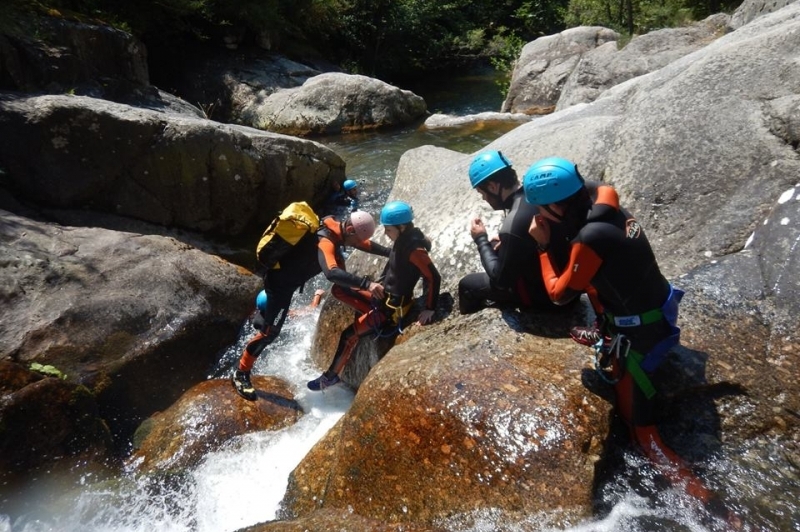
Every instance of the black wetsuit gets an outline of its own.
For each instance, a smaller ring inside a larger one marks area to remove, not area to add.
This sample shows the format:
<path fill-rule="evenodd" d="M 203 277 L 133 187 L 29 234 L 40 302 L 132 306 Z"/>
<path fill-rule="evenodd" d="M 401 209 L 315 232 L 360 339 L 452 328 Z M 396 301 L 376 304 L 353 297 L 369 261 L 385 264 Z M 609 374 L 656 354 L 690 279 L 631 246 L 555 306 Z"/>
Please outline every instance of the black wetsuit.
<path fill-rule="evenodd" d="M 413 227 L 400 234 L 392 249 L 383 275 L 382 282 L 386 294 L 408 300 L 412 299 L 415 286 L 421 277 L 424 279 L 425 305 L 426 309 L 435 311 L 438 300 L 441 278 L 428 255 L 431 245 L 422 232 L 417 228 Z"/>
<path fill-rule="evenodd" d="M 590 183 L 586 186 L 593 198 L 593 203 L 585 222 L 571 242 L 570 258 L 560 275 L 549 257 L 545 253 L 541 261 L 546 286 L 550 297 L 557 303 L 569 301 L 582 292 L 593 289 L 600 306 L 596 311 L 616 316 L 638 315 L 662 307 L 670 293 L 670 284 L 661 273 L 649 242 L 642 228 L 629 212 L 619 206 L 617 193 L 613 188 Z M 635 327 L 618 328 L 611 319 L 608 324 L 611 333 L 623 332 L 630 341 L 633 349 L 645 354 L 671 331 L 669 324 L 662 320 Z M 551 229 L 560 225 L 551 223 Z"/>
<path fill-rule="evenodd" d="M 478 235 L 475 240 L 485 272 L 468 274 L 459 281 L 459 307 L 462 314 L 474 313 L 490 304 L 536 310 L 554 310 L 558 307 L 553 304 L 544 288 L 539 264 L 537 243 L 528 233 L 529 225 L 539 209 L 525 201 L 524 191 L 521 187 L 507 198 L 503 207 L 507 214 L 499 232 L 500 246 L 496 251 L 485 233 Z M 558 228 L 551 241 L 550 252 L 556 264 L 565 262 L 567 245 Z"/>

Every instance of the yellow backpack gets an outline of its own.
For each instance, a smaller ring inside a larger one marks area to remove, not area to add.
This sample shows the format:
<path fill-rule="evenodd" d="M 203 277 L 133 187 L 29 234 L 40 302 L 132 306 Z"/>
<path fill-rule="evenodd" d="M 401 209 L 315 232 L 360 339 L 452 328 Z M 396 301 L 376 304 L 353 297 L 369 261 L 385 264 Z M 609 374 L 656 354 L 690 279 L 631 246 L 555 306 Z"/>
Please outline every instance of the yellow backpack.
<path fill-rule="evenodd" d="M 309 234 L 313 238 L 320 225 L 319 217 L 306 202 L 294 202 L 287 206 L 268 226 L 264 232 L 257 246 L 256 252 L 258 261 L 268 269 L 280 269 L 280 261 L 295 246 L 305 237 Z"/>

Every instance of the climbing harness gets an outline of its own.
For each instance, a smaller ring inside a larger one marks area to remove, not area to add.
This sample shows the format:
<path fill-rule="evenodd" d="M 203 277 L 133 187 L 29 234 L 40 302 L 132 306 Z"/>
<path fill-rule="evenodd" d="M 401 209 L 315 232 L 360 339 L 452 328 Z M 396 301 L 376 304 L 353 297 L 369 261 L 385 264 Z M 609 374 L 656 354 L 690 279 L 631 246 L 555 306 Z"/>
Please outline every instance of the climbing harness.
<path fill-rule="evenodd" d="M 643 363 L 647 357 L 630 347 L 630 341 L 624 334 L 617 334 L 612 337 L 611 343 L 607 343 L 602 339 L 593 345 L 595 352 L 595 369 L 603 381 L 611 385 L 616 385 L 621 379 L 625 372 L 629 373 L 634 381 L 648 399 L 652 398 L 656 392 L 655 388 L 643 367 Z M 610 373 L 607 369 L 613 364 L 614 365 Z M 617 375 L 612 378 L 609 373 Z"/>
<path fill-rule="evenodd" d="M 403 296 L 388 295 L 382 304 L 373 301 L 369 324 L 375 335 L 374 339 L 394 336 L 403 333 L 403 318 L 411 307 L 412 301 L 406 302 Z M 387 328 L 385 321 L 380 319 L 379 313 L 383 313 L 382 306 L 392 311 L 392 315 L 385 317 L 394 324 Z"/>
<path fill-rule="evenodd" d="M 600 377 L 607 383 L 613 385 L 620 381 L 620 377 L 609 377 L 607 369 L 612 363 L 612 359 L 621 368 L 620 364 L 626 361 L 630 350 L 630 342 L 626 336 L 622 334 L 617 334 L 612 337 L 611 342 L 606 342 L 605 338 L 601 338 L 598 342 L 593 345 L 595 352 L 595 368 Z"/>

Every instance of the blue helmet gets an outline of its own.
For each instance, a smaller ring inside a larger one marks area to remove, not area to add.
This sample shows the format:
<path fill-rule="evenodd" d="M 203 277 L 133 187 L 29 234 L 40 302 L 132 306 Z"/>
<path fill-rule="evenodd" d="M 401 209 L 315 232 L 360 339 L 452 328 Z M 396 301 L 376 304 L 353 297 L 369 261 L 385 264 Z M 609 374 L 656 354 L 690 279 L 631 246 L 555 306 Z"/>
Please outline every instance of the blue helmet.
<path fill-rule="evenodd" d="M 559 202 L 573 195 L 584 186 L 584 181 L 578 172 L 576 165 L 567 159 L 556 157 L 549 157 L 536 162 L 526 172 L 523 180 L 523 184 L 526 200 L 532 205 L 546 205 Z"/>
<path fill-rule="evenodd" d="M 348 179 L 343 182 L 342 187 L 343 191 L 348 191 L 357 187 L 357 182 L 351 179 Z"/>
<path fill-rule="evenodd" d="M 413 210 L 408 204 L 402 201 L 393 201 L 386 204 L 381 211 L 380 218 L 380 223 L 383 225 L 394 226 L 403 224 L 407 224 L 413 221 Z"/>
<path fill-rule="evenodd" d="M 258 310 L 262 311 L 262 312 L 266 310 L 268 297 L 265 290 L 261 290 L 257 296 L 256 301 L 256 306 Z"/>
<path fill-rule="evenodd" d="M 511 164 L 500 151 L 495 150 L 482 153 L 477 155 L 473 160 L 469 169 L 469 177 L 472 188 L 476 188 L 477 186 L 497 172 L 506 168 L 511 168 Z"/>

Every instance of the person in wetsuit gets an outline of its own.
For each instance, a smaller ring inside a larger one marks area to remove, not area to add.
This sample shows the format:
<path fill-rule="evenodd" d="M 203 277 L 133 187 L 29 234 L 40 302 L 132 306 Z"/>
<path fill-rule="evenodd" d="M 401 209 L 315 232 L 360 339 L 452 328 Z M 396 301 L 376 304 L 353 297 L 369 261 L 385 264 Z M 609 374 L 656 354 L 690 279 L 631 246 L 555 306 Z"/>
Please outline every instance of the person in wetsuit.
<path fill-rule="evenodd" d="M 508 159 L 499 151 L 488 151 L 477 155 L 470 164 L 469 175 L 471 185 L 494 210 L 504 210 L 506 214 L 497 238 L 490 240 L 483 222 L 478 216 L 470 221 L 470 233 L 477 246 L 484 272 L 468 274 L 461 279 L 458 287 L 460 314 L 471 314 L 489 306 L 507 306 L 532 310 L 557 310 L 557 306 L 553 304 L 545 291 L 540 271 L 536 241 L 531 238 L 528 231 L 531 221 L 538 212 L 538 208 L 524 201 L 524 193 L 516 173 Z M 555 238 L 559 245 L 553 245 L 551 252 L 557 264 L 566 261 L 566 241 Z"/>
<path fill-rule="evenodd" d="M 322 375 L 306 384 L 310 390 L 319 391 L 339 383 L 341 374 L 360 338 L 375 332 L 383 333 L 389 326 L 396 335 L 414 301 L 414 289 L 419 280 L 423 279 L 425 308 L 420 312 L 417 323 L 426 324 L 432 321 L 438 300 L 441 278 L 429 255 L 431 243 L 413 223 L 413 211 L 406 202 L 394 201 L 385 205 L 381 212 L 380 221 L 385 228 L 386 235 L 394 242 L 386 265 L 380 279 L 383 289 L 382 293 L 361 289 L 344 289 L 337 285 L 332 290 L 333 295 L 359 312 L 354 322 L 342 332 L 330 366 Z"/>
<path fill-rule="evenodd" d="M 556 156 L 535 162 L 524 175 L 523 186 L 527 202 L 540 207 L 539 213 L 531 222 L 529 232 L 538 244 L 541 271 L 547 292 L 555 304 L 570 300 L 577 294 L 587 290 L 601 325 L 605 344 L 598 343 L 602 366 L 609 367 L 619 413 L 629 428 L 631 437 L 646 455 L 672 482 L 685 483 L 687 493 L 705 502 L 719 503 L 679 456 L 663 442 L 656 425 L 655 398 L 656 391 L 650 379 L 652 373 L 664 359 L 671 348 L 679 345 L 680 329 L 676 326 L 678 308 L 683 292 L 672 286 L 662 274 L 643 228 L 631 214 L 620 206 L 617 191 L 610 186 L 585 181 L 571 161 Z M 570 239 L 569 261 L 564 268 L 556 268 L 546 251 L 552 243 L 553 231 L 558 226 Z"/>
<path fill-rule="evenodd" d="M 318 232 L 306 235 L 281 258 L 281 268 L 267 270 L 264 276 L 264 299 L 259 295 L 253 325 L 257 332 L 247 343 L 240 358 L 237 369 L 232 376 L 232 383 L 237 392 L 246 399 L 254 400 L 258 397 L 250 378 L 253 366 L 263 350 L 277 338 L 287 317 L 293 294 L 318 273 L 323 272 L 328 280 L 334 283 L 332 295 L 337 296 L 340 286 L 350 289 L 354 288 L 376 294 L 383 294 L 383 286 L 372 281 L 367 277 L 361 277 L 346 271 L 343 249 L 347 245 L 371 253 L 388 257 L 390 249 L 369 240 L 375 229 L 375 221 L 369 213 L 362 211 L 354 211 L 341 222 L 330 216 L 323 218 Z"/>
<path fill-rule="evenodd" d="M 327 214 L 333 214 L 339 217 L 344 213 L 352 212 L 359 209 L 359 190 L 358 183 L 352 179 L 348 179 L 343 182 L 338 187 L 330 196 L 326 202 L 323 211 Z"/>

